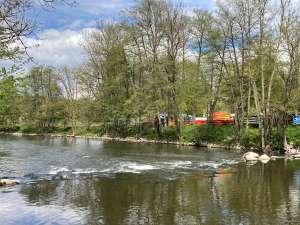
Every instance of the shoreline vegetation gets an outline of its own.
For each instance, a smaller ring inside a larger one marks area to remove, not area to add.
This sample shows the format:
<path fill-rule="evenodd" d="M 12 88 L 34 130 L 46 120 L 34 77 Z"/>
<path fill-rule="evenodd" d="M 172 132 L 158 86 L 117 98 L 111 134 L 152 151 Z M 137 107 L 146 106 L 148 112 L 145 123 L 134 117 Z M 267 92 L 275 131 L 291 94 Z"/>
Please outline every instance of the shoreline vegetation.
<path fill-rule="evenodd" d="M 92 126 L 88 129 L 85 127 L 79 127 L 78 130 L 77 135 L 72 135 L 72 127 L 56 127 L 51 132 L 42 130 L 27 125 L 17 126 L 13 128 L 0 128 L 0 134 L 4 135 L 25 136 L 33 136 L 62 137 L 68 137 L 114 141 L 133 143 L 145 143 L 168 144 L 186 146 L 203 147 L 211 149 L 218 148 L 228 149 L 242 152 L 252 150 L 257 151 L 261 151 L 260 147 L 259 128 L 249 128 L 246 135 L 244 137 L 237 139 L 235 126 L 208 126 L 190 125 L 182 127 L 182 138 L 177 141 L 176 132 L 176 126 L 167 126 L 161 136 L 157 136 L 154 128 L 144 128 L 142 132 L 137 129 L 131 128 L 118 133 L 113 132 L 109 133 L 105 132 L 104 129 L 98 126 Z M 300 128 L 291 126 L 287 128 L 288 140 L 291 143 L 296 147 L 300 147 Z M 274 139 L 272 149 L 280 152 L 280 142 L 276 147 L 276 139 Z"/>
<path fill-rule="evenodd" d="M 122 11 L 122 21 L 101 20 L 96 23 L 95 29 L 90 29 L 82 37 L 82 49 L 85 53 L 85 60 L 77 65 L 35 65 L 25 70 L 22 65 L 0 66 L 0 130 L 11 132 L 32 133 L 66 133 L 74 136 L 91 133 L 101 136 L 105 135 L 123 138 L 130 137 L 171 142 L 188 143 L 212 143 L 228 146 L 241 146 L 246 150 L 254 149 L 269 154 L 284 154 L 295 150 L 300 144 L 300 135 L 299 128 L 291 126 L 291 122 L 300 125 L 300 12 L 293 1 L 283 0 L 274 5 L 271 0 L 257 1 L 247 1 L 225 0 L 216 5 L 215 10 L 194 9 L 192 13 L 187 14 L 185 5 L 169 0 L 141 0 Z M 23 38 L 30 35 L 34 26 L 27 19 L 33 1 L 6 0 L 7 4 L 0 4 L 0 12 L 11 12 L 0 17 L 5 23 L 0 23 L 0 40 L 7 40 L 0 44 L 0 59 L 7 60 L 21 58 L 30 46 L 24 46 Z M 214 126 L 214 114 L 222 112 L 229 114 L 234 125 Z M 207 125 L 199 126 L 185 126 L 186 119 L 191 117 L 205 117 Z M 50 6 L 61 1 L 47 0 L 40 0 Z M 165 127 L 165 118 L 170 126 Z"/>

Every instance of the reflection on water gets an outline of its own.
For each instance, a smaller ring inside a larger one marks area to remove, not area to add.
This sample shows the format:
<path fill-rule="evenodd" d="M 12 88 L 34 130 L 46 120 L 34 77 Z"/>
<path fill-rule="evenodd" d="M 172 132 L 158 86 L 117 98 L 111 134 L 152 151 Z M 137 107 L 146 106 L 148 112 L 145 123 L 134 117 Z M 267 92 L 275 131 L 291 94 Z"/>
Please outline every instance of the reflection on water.
<path fill-rule="evenodd" d="M 68 171 L 60 171 L 72 175 L 58 178 L 49 175 L 46 179 L 39 176 L 31 178 L 19 186 L 0 189 L 0 224 L 107 224 L 111 225 L 126 224 L 157 224 L 161 225 L 190 224 L 300 224 L 300 161 L 287 161 L 283 160 L 273 161 L 265 165 L 258 163 L 252 166 L 248 166 L 243 163 L 226 163 L 226 166 L 202 166 L 214 162 L 213 157 L 217 160 L 216 165 L 220 164 L 225 153 L 221 151 L 212 153 L 189 149 L 184 150 L 173 147 L 161 147 L 166 149 L 162 150 L 152 145 L 148 146 L 129 146 L 121 144 L 105 143 L 101 146 L 94 144 L 89 146 L 84 143 L 70 144 L 72 151 L 55 139 L 50 145 L 44 142 L 36 144 L 36 140 L 18 139 L 9 141 L 20 147 L 16 142 L 20 143 L 25 149 L 41 147 L 47 147 L 40 154 L 40 160 L 45 153 L 49 157 L 47 161 L 53 161 L 46 149 L 55 147 L 68 152 L 67 156 L 76 155 L 71 159 L 77 159 L 77 155 L 90 157 L 80 159 L 99 163 L 101 158 L 106 159 L 106 164 L 94 165 L 94 169 L 98 171 L 114 164 L 118 160 L 124 159 L 123 162 L 138 163 L 135 165 L 148 165 L 137 173 L 130 171 L 121 171 L 113 173 L 92 173 L 94 176 L 86 176 L 82 173 L 74 173 L 75 169 L 74 164 L 67 164 L 62 160 L 58 163 L 47 163 L 45 168 L 53 164 L 58 168 L 68 167 Z M 8 155 L 0 156 L 0 160 L 6 157 L 14 157 L 18 161 L 18 157 L 12 147 Z M 228 153 L 231 157 L 226 159 L 234 162 L 237 158 L 236 154 Z M 22 171 L 38 174 L 32 167 Z M 82 170 L 93 166 L 84 167 L 85 163 L 76 165 Z M 18 170 L 22 168 L 10 166 L 11 171 Z M 8 146 L 8 140 L 2 140 L 2 144 Z M 31 149 L 29 155 L 39 155 Z M 169 179 L 173 172 L 178 175 Z M 95 161 L 96 152 L 100 155 Z M 159 169 L 152 169 L 155 165 Z"/>

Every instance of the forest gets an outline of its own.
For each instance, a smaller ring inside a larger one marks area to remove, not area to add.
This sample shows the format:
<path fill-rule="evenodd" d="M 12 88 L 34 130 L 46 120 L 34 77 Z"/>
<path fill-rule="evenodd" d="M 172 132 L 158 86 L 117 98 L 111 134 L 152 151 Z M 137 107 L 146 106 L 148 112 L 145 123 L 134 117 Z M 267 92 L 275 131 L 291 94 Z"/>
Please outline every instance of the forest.
<path fill-rule="evenodd" d="M 120 21 L 101 20 L 97 22 L 97 27 L 91 32 L 83 34 L 85 42 L 81 45 L 87 56 L 86 62 L 74 68 L 67 65 L 57 68 L 49 65 L 35 66 L 24 72 L 18 64 L 11 67 L 2 67 L 0 73 L 0 130 L 4 132 L 45 133 L 68 133 L 74 135 L 91 133 L 99 135 L 144 137 L 152 139 L 161 139 L 196 142 L 220 142 L 258 148 L 264 151 L 269 145 L 275 150 L 282 150 L 286 139 L 296 145 L 300 144 L 300 128 L 290 126 L 290 117 L 300 112 L 300 11 L 298 1 L 286 0 L 231 0 L 219 1 L 214 10 L 195 9 L 190 13 L 183 3 L 165 0 L 139 0 L 133 7 L 120 11 Z M 26 9 L 31 7 L 30 1 L 5 1 L 0 2 L 0 59 L 4 60 L 22 57 L 31 57 L 26 54 L 27 45 L 22 42 L 22 37 L 30 35 L 32 27 L 30 21 L 26 20 Z M 211 124 L 212 114 L 217 111 L 225 111 L 235 114 L 235 126 L 215 126 Z M 164 112 L 174 119 L 174 124 L 157 132 L 153 124 L 154 117 Z M 201 126 L 183 124 L 183 115 L 201 115 L 208 114 L 208 124 Z M 257 117 L 258 127 L 254 128 L 249 125 L 249 117 Z"/>

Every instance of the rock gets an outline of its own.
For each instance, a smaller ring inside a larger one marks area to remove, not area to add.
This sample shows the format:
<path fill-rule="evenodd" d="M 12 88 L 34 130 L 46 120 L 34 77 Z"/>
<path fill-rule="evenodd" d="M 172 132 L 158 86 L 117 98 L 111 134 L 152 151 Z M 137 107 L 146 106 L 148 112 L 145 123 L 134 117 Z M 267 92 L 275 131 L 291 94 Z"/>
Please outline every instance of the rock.
<path fill-rule="evenodd" d="M 295 155 L 300 154 L 299 151 L 300 150 L 295 149 L 292 144 L 288 144 L 287 141 L 286 137 L 285 136 L 284 143 L 284 148 L 285 154 L 290 155 Z"/>
<path fill-rule="evenodd" d="M 253 152 L 248 152 L 244 154 L 243 157 L 246 161 L 257 161 L 259 157 L 259 155 L 257 153 Z"/>
<path fill-rule="evenodd" d="M 295 159 L 300 159 L 300 154 L 299 153 L 295 155 L 293 155 L 294 160 Z"/>
<path fill-rule="evenodd" d="M 10 179 L 0 179 L 0 186 L 7 186 L 10 185 L 8 186 L 16 185 L 20 183 L 18 180 Z"/>
<path fill-rule="evenodd" d="M 265 163 L 269 162 L 270 158 L 268 155 L 264 154 L 262 155 L 258 158 L 260 162 L 261 162 L 265 164 Z"/>
<path fill-rule="evenodd" d="M 264 154 L 260 156 L 259 159 L 260 160 L 270 160 L 270 157 L 268 155 Z"/>

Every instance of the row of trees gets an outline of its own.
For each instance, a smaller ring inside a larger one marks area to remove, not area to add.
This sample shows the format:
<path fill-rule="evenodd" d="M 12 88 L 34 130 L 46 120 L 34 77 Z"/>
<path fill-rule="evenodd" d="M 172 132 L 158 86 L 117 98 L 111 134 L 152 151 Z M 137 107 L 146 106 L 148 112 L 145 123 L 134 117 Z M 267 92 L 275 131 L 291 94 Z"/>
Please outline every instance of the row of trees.
<path fill-rule="evenodd" d="M 261 146 L 263 150 L 270 143 L 274 132 L 284 141 L 289 114 L 299 112 L 300 26 L 298 5 L 290 0 L 281 0 L 275 4 L 270 0 L 226 0 L 219 4 L 214 12 L 196 9 L 191 17 L 186 15 L 184 5 L 164 0 L 141 0 L 134 7 L 122 12 L 122 19 L 117 23 L 100 21 L 96 31 L 85 35 L 84 47 L 88 56 L 87 62 L 73 70 L 65 69 L 33 68 L 31 72 L 16 83 L 15 77 L 2 76 L 1 83 L 10 82 L 10 88 L 16 92 L 24 106 L 18 120 L 33 120 L 32 116 L 41 113 L 47 117 L 42 123 L 50 127 L 61 118 L 67 119 L 71 124 L 75 134 L 78 118 L 81 122 L 86 121 L 89 125 L 93 122 L 101 122 L 106 129 L 122 129 L 131 124 L 140 124 L 148 118 L 152 118 L 160 112 L 165 112 L 175 120 L 177 139 L 181 138 L 182 114 L 202 114 L 207 112 L 210 120 L 214 111 L 219 110 L 232 111 L 236 116 L 237 139 L 247 134 L 249 116 L 257 115 L 261 136 Z M 0 98 L 8 102 L 10 94 L 5 90 L 6 96 Z M 9 120 L 16 118 L 12 112 L 4 115 L 13 115 Z M 42 105 L 46 107 L 40 112 Z M 60 106 L 63 110 L 55 108 Z M 63 111 L 62 115 L 56 114 Z"/>
<path fill-rule="evenodd" d="M 53 132 L 55 127 L 60 126 L 65 128 L 70 124 L 74 136 L 77 133 L 78 121 L 81 121 L 88 130 L 92 122 L 99 122 L 99 118 L 97 118 L 96 107 L 94 107 L 95 102 L 86 96 L 80 95 L 79 88 L 79 76 L 77 71 L 71 71 L 66 68 L 58 70 L 52 67 L 33 67 L 29 73 L 24 76 L 16 78 L 4 70 L 0 82 L 0 121 L 1 127 L 8 128 L 13 128 L 21 123 L 27 124 L 30 129 L 36 129 L 42 132 Z"/>

